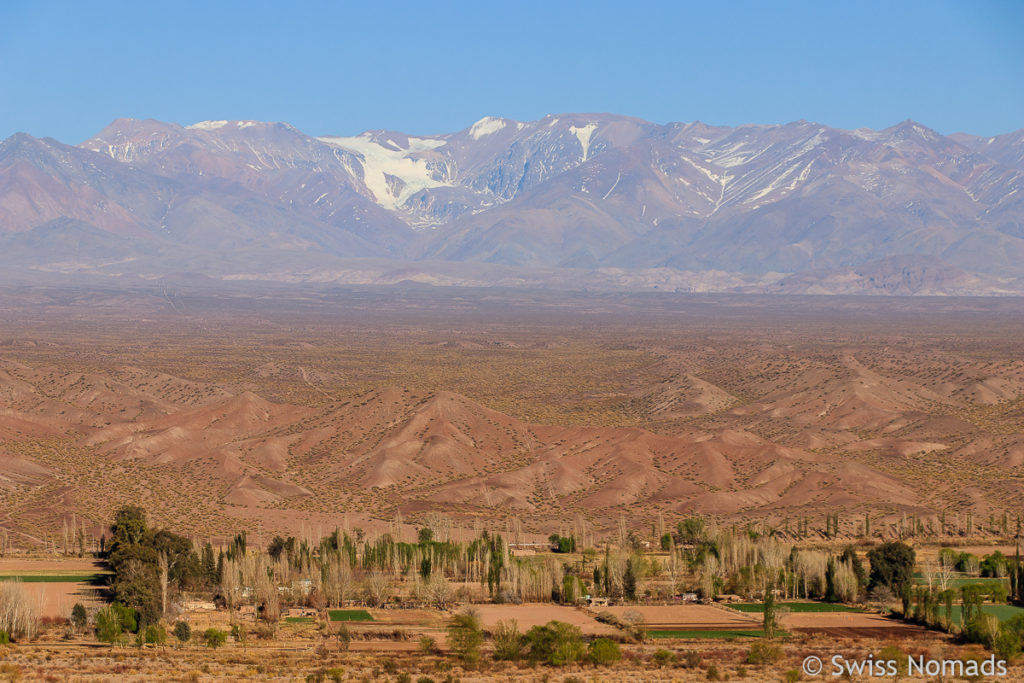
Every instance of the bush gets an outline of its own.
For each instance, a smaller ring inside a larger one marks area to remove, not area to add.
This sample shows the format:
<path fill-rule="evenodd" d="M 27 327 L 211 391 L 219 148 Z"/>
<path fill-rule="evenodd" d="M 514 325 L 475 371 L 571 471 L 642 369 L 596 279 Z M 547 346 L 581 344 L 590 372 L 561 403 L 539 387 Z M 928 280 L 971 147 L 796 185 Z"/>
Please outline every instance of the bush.
<path fill-rule="evenodd" d="M 785 672 L 784 676 L 784 680 L 788 683 L 795 683 L 801 679 L 801 671 L 794 669 Z"/>
<path fill-rule="evenodd" d="M 584 655 L 581 630 L 577 627 L 563 622 L 551 621 L 543 626 L 534 626 L 527 633 L 525 638 L 531 660 L 547 662 L 553 666 L 562 666 L 580 661 Z"/>
<path fill-rule="evenodd" d="M 689 650 L 683 653 L 683 663 L 686 668 L 699 668 L 702 662 L 702 656 L 699 651 Z"/>
<path fill-rule="evenodd" d="M 1014 630 L 1004 625 L 1002 625 L 992 639 L 992 650 L 999 658 L 1011 663 L 1015 660 L 1017 655 L 1021 652 L 1022 642 L 1020 637 Z"/>
<path fill-rule="evenodd" d="M 760 665 L 772 664 L 778 661 L 782 655 L 782 650 L 780 646 L 760 642 L 754 644 L 748 654 L 746 660 L 747 664 Z"/>
<path fill-rule="evenodd" d="M 454 616 L 447 628 L 449 644 L 454 654 L 467 664 L 474 664 L 480 660 L 480 647 L 484 639 L 483 633 L 477 613 L 471 610 Z"/>
<path fill-rule="evenodd" d="M 184 643 L 190 640 L 192 635 L 190 625 L 184 621 L 178 621 L 175 625 L 173 631 L 174 636 L 182 643 Z"/>
<path fill-rule="evenodd" d="M 225 644 L 227 640 L 228 632 L 214 628 L 209 628 L 204 632 L 203 637 L 206 646 L 211 648 L 216 649 Z"/>
<path fill-rule="evenodd" d="M 656 665 L 660 667 L 664 667 L 675 661 L 676 657 L 674 653 L 666 649 L 659 649 L 653 654 L 652 658 Z"/>
<path fill-rule="evenodd" d="M 331 681 L 335 683 L 339 683 L 344 680 L 345 674 L 345 669 L 342 667 L 334 667 L 327 670 L 326 673 L 328 677 Z"/>
<path fill-rule="evenodd" d="M 159 624 L 151 624 L 146 627 L 144 634 L 144 642 L 148 644 L 162 645 L 166 642 L 167 634 L 165 628 Z"/>
<path fill-rule="evenodd" d="M 426 635 L 422 635 L 419 640 L 419 649 L 422 654 L 427 655 L 434 654 L 437 650 L 436 640 L 432 636 Z"/>
<path fill-rule="evenodd" d="M 707 667 L 706 676 L 707 680 L 712 681 L 720 681 L 724 679 L 722 675 L 715 664 L 712 664 Z"/>
<path fill-rule="evenodd" d="M 124 630 L 117 611 L 113 609 L 113 606 L 107 606 L 100 609 L 95 616 L 95 626 L 97 639 L 105 643 L 112 644 L 120 640 Z"/>
<path fill-rule="evenodd" d="M 617 642 L 605 637 L 600 637 L 595 639 L 589 644 L 587 656 L 590 661 L 596 665 L 605 666 L 621 660 L 622 656 L 621 650 Z"/>
<path fill-rule="evenodd" d="M 494 648 L 494 659 L 500 661 L 518 661 L 522 655 L 523 637 L 515 620 L 499 621 L 493 636 Z"/>
<path fill-rule="evenodd" d="M 342 624 L 337 633 L 337 637 L 342 650 L 346 651 L 349 649 L 352 638 L 349 628 L 344 624 Z"/>
<path fill-rule="evenodd" d="M 72 609 L 71 616 L 71 621 L 75 629 L 79 631 L 84 630 L 87 624 L 87 611 L 81 603 L 75 603 Z"/>

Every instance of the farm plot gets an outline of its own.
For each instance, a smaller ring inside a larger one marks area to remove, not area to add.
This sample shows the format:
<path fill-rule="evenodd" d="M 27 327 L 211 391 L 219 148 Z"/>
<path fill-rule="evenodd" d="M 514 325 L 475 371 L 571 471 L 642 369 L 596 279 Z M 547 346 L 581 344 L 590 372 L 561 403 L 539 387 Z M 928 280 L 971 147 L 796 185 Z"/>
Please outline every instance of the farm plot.
<path fill-rule="evenodd" d="M 78 559 L 56 560 L 42 560 L 15 558 L 0 558 L 0 581 L 19 581 L 33 601 L 40 605 L 42 617 L 69 617 L 74 603 L 81 603 L 87 607 L 99 606 L 102 602 L 100 595 L 101 585 L 107 573 L 102 564 L 93 560 Z"/>
<path fill-rule="evenodd" d="M 922 627 L 889 619 L 878 614 L 858 612 L 790 612 L 780 614 L 780 622 L 784 630 L 795 633 L 810 633 L 825 634 L 836 637 L 876 637 L 881 638 L 912 637 L 916 634 L 924 634 L 928 631 Z"/>
<path fill-rule="evenodd" d="M 729 632 L 745 634 L 760 628 L 761 619 L 752 615 L 736 612 L 715 605 L 685 605 L 651 606 L 619 606 L 606 609 L 621 620 L 628 621 L 629 612 L 639 613 L 650 634 L 656 636 L 661 632 Z M 704 637 L 696 635 L 688 637 Z"/>
<path fill-rule="evenodd" d="M 551 604 L 525 604 L 521 605 L 480 605 L 475 607 L 479 612 L 484 629 L 493 630 L 500 621 L 515 620 L 520 630 L 525 631 L 534 626 L 543 625 L 555 620 L 578 626 L 585 635 L 610 635 L 618 632 L 615 627 L 597 621 L 587 613 L 571 607 Z"/>
<path fill-rule="evenodd" d="M 859 608 L 836 603 L 802 602 L 783 602 L 776 605 L 779 612 L 808 613 L 862 612 Z M 753 614 L 764 614 L 764 603 L 740 603 L 728 605 L 730 609 Z"/>

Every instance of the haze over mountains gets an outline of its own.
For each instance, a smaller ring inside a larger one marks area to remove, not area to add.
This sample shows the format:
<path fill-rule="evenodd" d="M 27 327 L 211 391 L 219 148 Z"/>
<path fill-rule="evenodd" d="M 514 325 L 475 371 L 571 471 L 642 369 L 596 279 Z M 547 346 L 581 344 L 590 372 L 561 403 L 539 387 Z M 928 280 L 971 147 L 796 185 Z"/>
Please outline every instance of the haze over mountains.
<path fill-rule="evenodd" d="M 392 131 L 370 131 L 354 137 L 310 136 L 284 123 L 208 121 L 185 127 L 160 121 L 120 119 L 77 147 L 18 133 L 0 144 L 0 262 L 24 272 L 159 278 L 186 271 L 214 278 L 354 283 L 409 281 L 459 285 L 549 285 L 571 287 L 799 293 L 997 294 L 1024 293 L 1024 130 L 992 138 L 937 133 L 910 120 L 881 131 L 834 129 L 810 122 L 730 128 L 694 123 L 657 124 L 609 114 L 563 114 L 527 123 L 488 117 L 455 134 L 415 137 Z"/>

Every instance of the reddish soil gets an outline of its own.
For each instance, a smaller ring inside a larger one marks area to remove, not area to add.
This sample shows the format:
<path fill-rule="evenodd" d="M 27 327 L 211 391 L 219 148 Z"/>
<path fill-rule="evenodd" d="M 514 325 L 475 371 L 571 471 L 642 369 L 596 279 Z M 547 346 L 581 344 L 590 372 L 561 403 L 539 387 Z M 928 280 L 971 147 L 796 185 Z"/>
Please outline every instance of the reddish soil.
<path fill-rule="evenodd" d="M 790 613 L 782 615 L 781 624 L 785 630 L 797 633 L 825 634 L 838 637 L 875 637 L 880 638 L 913 637 L 928 633 L 927 629 L 917 626 L 889 619 L 877 614 L 849 613 L 831 612 L 833 613 Z"/>
<path fill-rule="evenodd" d="M 485 629 L 494 629 L 499 621 L 515 619 L 520 631 L 525 631 L 534 626 L 543 625 L 553 620 L 569 623 L 580 627 L 585 635 L 608 635 L 617 633 L 617 629 L 609 625 L 598 622 L 588 614 L 572 607 L 547 604 L 524 604 L 522 605 L 482 605 L 476 606 Z"/>
<path fill-rule="evenodd" d="M 748 630 L 760 627 L 760 619 L 747 614 L 712 605 L 689 605 L 649 606 L 622 606 L 603 608 L 622 620 L 627 612 L 638 612 L 644 619 L 646 626 L 650 629 L 681 630 Z"/>
<path fill-rule="evenodd" d="M 0 574 L 31 573 L 53 572 L 58 573 L 89 573 L 106 571 L 104 565 L 96 560 L 88 559 L 53 559 L 35 558 L 1 557 L 0 562 Z"/>

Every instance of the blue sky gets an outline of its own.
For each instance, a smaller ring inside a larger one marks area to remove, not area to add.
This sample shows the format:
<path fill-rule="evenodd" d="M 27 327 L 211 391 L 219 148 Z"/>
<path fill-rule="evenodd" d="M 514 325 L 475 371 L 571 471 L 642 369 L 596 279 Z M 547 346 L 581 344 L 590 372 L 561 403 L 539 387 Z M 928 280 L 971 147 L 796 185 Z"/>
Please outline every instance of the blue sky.
<path fill-rule="evenodd" d="M 528 120 L 559 112 L 615 112 L 658 122 L 699 120 L 714 124 L 777 123 L 805 119 L 839 127 L 885 127 L 911 117 L 943 133 L 964 131 L 986 136 L 1024 128 L 1024 1 L 756 2 L 458 2 L 324 3 L 208 2 L 29 2 L 6 0 L 0 4 L 0 139 L 20 130 L 77 144 L 118 117 L 154 118 L 186 124 L 205 119 L 286 120 L 309 134 L 352 134 L 375 127 L 424 134 L 459 131 L 486 114 Z"/>

